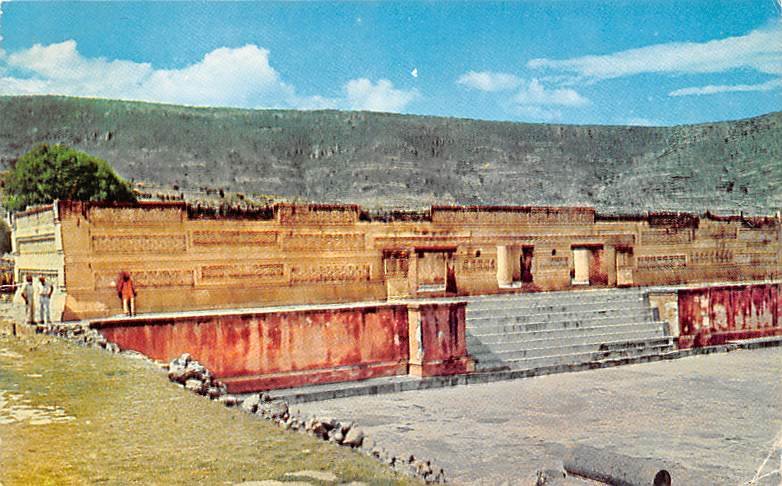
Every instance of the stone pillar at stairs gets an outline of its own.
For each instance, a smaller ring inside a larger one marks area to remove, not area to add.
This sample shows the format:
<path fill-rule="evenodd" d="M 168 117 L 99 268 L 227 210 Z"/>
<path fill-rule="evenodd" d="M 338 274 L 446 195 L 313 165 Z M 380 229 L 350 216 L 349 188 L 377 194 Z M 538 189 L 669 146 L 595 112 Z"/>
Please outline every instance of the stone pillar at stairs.
<path fill-rule="evenodd" d="M 466 344 L 465 316 L 466 302 L 450 302 L 448 303 L 414 303 L 408 305 L 409 345 L 409 374 L 418 377 L 461 374 L 474 371 L 474 361 L 468 356 Z"/>

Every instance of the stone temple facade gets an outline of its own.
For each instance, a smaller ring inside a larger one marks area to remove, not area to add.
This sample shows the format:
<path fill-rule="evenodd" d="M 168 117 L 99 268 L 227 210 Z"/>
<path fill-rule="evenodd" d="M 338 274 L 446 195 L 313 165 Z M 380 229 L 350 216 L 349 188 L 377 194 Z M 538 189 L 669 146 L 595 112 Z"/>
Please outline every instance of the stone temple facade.
<path fill-rule="evenodd" d="M 144 203 L 128 206 L 63 201 L 17 214 L 12 223 L 17 282 L 27 274 L 44 275 L 55 281 L 62 293 L 58 304 L 64 320 L 105 317 L 122 311 L 113 286 L 119 271 L 130 272 L 139 288 L 138 311 L 151 312 L 459 296 L 536 291 L 779 279 L 782 275 L 782 223 L 778 217 L 749 218 L 671 213 L 628 216 L 602 216 L 589 207 L 434 207 L 424 212 L 369 213 L 356 206 L 278 204 L 268 208 L 223 215 L 178 203 Z"/>
<path fill-rule="evenodd" d="M 129 205 L 59 201 L 14 215 L 12 224 L 16 279 L 44 274 L 57 285 L 51 307 L 56 320 L 91 320 L 110 340 L 162 360 L 189 351 L 236 392 L 412 373 L 418 376 L 472 373 L 477 358 L 479 369 L 509 368 L 513 359 L 530 367 L 576 359 L 590 361 L 618 350 L 656 345 L 668 349 L 673 338 L 680 347 L 711 345 L 732 339 L 781 335 L 782 218 L 655 213 L 604 216 L 589 207 L 437 206 L 425 211 L 368 211 L 353 205 L 281 204 L 249 210 L 219 210 L 178 203 L 147 202 Z M 129 272 L 138 287 L 137 318 L 124 319 L 114 283 L 121 272 Z M 565 298 L 569 291 L 601 289 L 585 297 Z M 525 296 L 546 297 L 525 303 L 513 299 Z M 551 311 L 570 301 L 573 309 Z M 622 295 L 606 291 L 626 287 Z M 628 312 L 633 305 L 641 305 L 635 315 Z"/>

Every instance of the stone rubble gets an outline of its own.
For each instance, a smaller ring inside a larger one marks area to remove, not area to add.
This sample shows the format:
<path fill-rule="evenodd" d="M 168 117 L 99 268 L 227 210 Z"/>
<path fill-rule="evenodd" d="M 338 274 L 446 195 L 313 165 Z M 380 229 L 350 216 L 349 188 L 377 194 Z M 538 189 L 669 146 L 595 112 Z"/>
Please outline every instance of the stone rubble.
<path fill-rule="evenodd" d="M 397 473 L 404 474 L 423 480 L 426 484 L 443 484 L 447 482 L 444 470 L 433 466 L 430 461 L 417 460 L 412 454 L 407 459 L 391 455 L 365 435 L 364 431 L 352 422 L 340 422 L 330 417 L 303 417 L 299 411 L 292 413 L 287 402 L 281 399 L 274 399 L 265 393 L 252 394 L 242 398 L 228 393 L 225 385 L 216 380 L 208 369 L 186 353 L 166 364 L 156 363 L 167 372 L 169 380 L 195 393 L 216 401 L 228 407 L 238 407 L 244 412 L 257 415 L 274 423 L 284 429 L 307 434 L 317 438 L 359 451 L 385 464 Z M 113 353 L 120 353 L 136 359 L 151 359 L 135 351 L 122 351 L 117 344 L 109 342 L 96 330 L 91 328 L 87 322 L 76 324 L 52 324 L 45 326 L 38 326 L 37 332 L 61 337 L 82 346 L 98 347 Z"/>
<path fill-rule="evenodd" d="M 359 451 L 385 464 L 398 473 L 405 474 L 422 480 L 429 484 L 442 484 L 447 482 L 443 468 L 435 468 L 430 461 L 417 460 L 412 454 L 406 459 L 390 455 L 383 449 L 376 446 L 375 442 L 367 438 L 363 430 L 352 422 L 340 422 L 332 417 L 304 417 L 297 411 L 292 413 L 286 400 L 272 398 L 267 393 L 256 393 L 248 395 L 243 398 L 227 394 L 224 387 L 214 380 L 208 370 L 188 354 L 184 354 L 167 365 L 170 379 L 190 390 L 213 399 L 230 407 L 237 407 L 247 413 L 256 415 L 272 422 L 283 429 L 304 433 L 317 438 Z"/>

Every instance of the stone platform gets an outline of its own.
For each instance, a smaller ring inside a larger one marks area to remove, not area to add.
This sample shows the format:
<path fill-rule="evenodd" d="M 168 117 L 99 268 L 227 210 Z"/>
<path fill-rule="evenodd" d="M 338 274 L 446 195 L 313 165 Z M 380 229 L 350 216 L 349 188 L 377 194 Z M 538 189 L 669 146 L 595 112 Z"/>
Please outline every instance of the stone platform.
<path fill-rule="evenodd" d="M 443 388 L 464 385 L 482 384 L 563 373 L 609 368 L 626 365 L 657 362 L 717 353 L 724 353 L 742 349 L 747 350 L 778 347 L 782 347 L 782 337 L 772 337 L 752 340 L 739 341 L 717 346 L 674 350 L 661 354 L 646 355 L 574 364 L 551 366 L 520 370 L 487 371 L 455 376 L 418 378 L 407 376 L 395 376 L 351 382 L 332 383 L 269 391 L 269 397 L 284 399 L 292 404 L 364 396 Z"/>

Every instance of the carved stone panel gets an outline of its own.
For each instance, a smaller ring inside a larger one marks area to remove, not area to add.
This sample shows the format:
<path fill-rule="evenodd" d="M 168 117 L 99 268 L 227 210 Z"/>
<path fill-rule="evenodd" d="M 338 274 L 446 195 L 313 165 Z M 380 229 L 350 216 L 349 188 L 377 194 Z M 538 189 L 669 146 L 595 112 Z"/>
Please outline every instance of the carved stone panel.
<path fill-rule="evenodd" d="M 256 279 L 260 281 L 271 280 L 280 280 L 284 275 L 284 264 L 239 264 L 207 265 L 200 267 L 201 280 L 206 282 L 211 281 L 219 281 L 249 278 Z"/>
<path fill-rule="evenodd" d="M 384 259 L 384 273 L 387 278 L 407 278 L 409 271 L 409 257 L 403 257 L 398 258 L 394 257 L 389 257 Z"/>
<path fill-rule="evenodd" d="M 243 231 L 237 230 L 205 231 L 193 231 L 191 235 L 191 241 L 194 246 L 272 246 L 277 244 L 278 233 L 271 231 Z"/>
<path fill-rule="evenodd" d="M 740 253 L 735 255 L 735 263 L 741 265 L 766 266 L 774 266 L 778 264 L 777 255 L 776 253 L 765 252 L 767 253 Z"/>
<path fill-rule="evenodd" d="M 286 250 L 304 250 L 313 252 L 320 251 L 341 251 L 364 250 L 364 235 L 361 233 L 295 233 L 284 237 L 283 244 Z"/>
<path fill-rule="evenodd" d="M 357 208 L 336 206 L 332 207 L 328 206 L 323 207 L 315 206 L 282 206 L 278 208 L 278 215 L 280 223 L 286 225 L 306 224 L 319 225 L 344 225 L 356 223 L 358 219 L 358 212 Z"/>
<path fill-rule="evenodd" d="M 691 253 L 690 260 L 691 263 L 697 265 L 726 264 L 732 264 L 734 260 L 733 251 L 726 249 L 721 249 L 717 250 L 706 250 L 694 251 Z"/>
<path fill-rule="evenodd" d="M 150 208 L 96 208 L 94 207 L 89 210 L 89 218 L 92 222 L 120 224 L 127 224 L 171 222 L 180 222 L 182 218 L 182 211 L 178 208 L 162 208 L 158 207 Z"/>
<path fill-rule="evenodd" d="M 305 283 L 336 282 L 365 281 L 369 280 L 370 276 L 370 264 L 365 264 L 358 263 L 354 264 L 324 264 L 294 265 L 291 269 L 291 282 L 296 283 L 300 282 Z"/>
<path fill-rule="evenodd" d="M 157 288 L 172 287 L 193 286 L 194 282 L 193 270 L 166 269 L 160 270 L 136 270 L 120 269 L 125 271 L 129 271 L 134 283 L 138 288 L 149 287 Z M 114 287 L 119 274 L 120 268 L 116 271 L 112 272 L 103 271 L 94 273 L 95 290 Z"/>
<path fill-rule="evenodd" d="M 527 207 L 523 208 L 509 208 L 505 210 L 488 210 L 456 208 L 452 209 L 446 208 L 435 208 L 432 212 L 432 222 L 438 224 L 476 225 L 538 225 L 547 224 L 558 225 L 589 224 L 594 223 L 594 210 L 590 208 L 566 208 Z"/>
<path fill-rule="evenodd" d="M 184 235 L 174 234 L 167 235 L 155 234 L 148 235 L 97 235 L 92 237 L 92 244 L 93 250 L 97 253 L 145 253 L 149 254 L 160 253 L 174 253 L 186 251 L 186 240 Z"/>
<path fill-rule="evenodd" d="M 667 245 L 688 243 L 691 239 L 691 231 L 687 228 L 680 229 L 670 228 L 663 228 L 661 229 L 655 229 L 643 230 L 641 233 L 641 240 L 643 245 Z"/>
<path fill-rule="evenodd" d="M 495 258 L 485 257 L 471 257 L 462 259 L 461 269 L 463 273 L 483 273 L 496 272 L 496 263 Z"/>
<path fill-rule="evenodd" d="M 637 257 L 637 265 L 639 269 L 660 269 L 685 267 L 687 264 L 687 260 L 686 255 L 657 255 L 653 256 L 641 256 Z"/>

